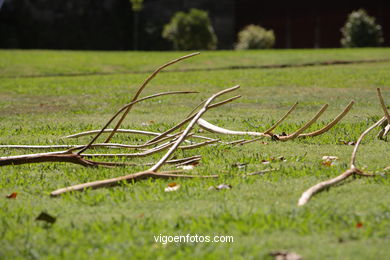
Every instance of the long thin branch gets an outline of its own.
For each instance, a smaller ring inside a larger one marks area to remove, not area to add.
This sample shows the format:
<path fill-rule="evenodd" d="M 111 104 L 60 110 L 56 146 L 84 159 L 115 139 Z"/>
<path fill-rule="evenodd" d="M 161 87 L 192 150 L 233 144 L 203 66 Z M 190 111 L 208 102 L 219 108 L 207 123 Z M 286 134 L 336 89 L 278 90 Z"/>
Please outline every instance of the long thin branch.
<path fill-rule="evenodd" d="M 193 53 L 188 55 L 183 56 L 177 59 L 171 61 L 163 65 L 158 68 L 146 79 L 138 90 L 135 95 L 131 101 L 133 102 L 137 100 L 139 96 L 148 83 L 162 70 L 167 67 L 180 61 L 194 56 L 200 54 L 198 51 L 197 53 Z M 110 141 L 116 131 L 120 126 L 123 121 L 124 120 L 131 109 L 132 105 L 130 105 L 125 111 L 124 113 L 116 125 L 113 130 L 105 141 L 106 143 Z"/>
<path fill-rule="evenodd" d="M 67 153 L 68 152 L 64 151 L 59 152 L 44 153 L 36 154 L 23 155 L 4 157 L 0 157 L 0 166 L 13 165 L 17 165 L 30 163 L 53 162 L 67 162 L 77 164 L 84 166 L 98 166 L 93 161 L 86 160 L 79 155 L 71 153 Z"/>
<path fill-rule="evenodd" d="M 381 106 L 384 112 L 386 119 L 387 117 L 387 121 L 390 125 L 390 115 L 385 104 L 380 88 L 377 88 L 378 97 L 380 101 Z"/>
<path fill-rule="evenodd" d="M 137 103 L 143 101 L 153 98 L 166 95 L 179 94 L 183 94 L 196 93 L 198 92 L 190 91 L 176 91 L 172 92 L 166 92 L 154 94 L 137 100 L 135 100 L 121 108 L 105 125 L 86 146 L 79 151 L 78 154 L 80 154 L 88 149 L 98 138 L 104 131 L 108 126 L 121 112 L 125 110 L 128 111 L 127 109 Z M 117 130 L 113 128 L 113 132 L 110 133 L 112 134 Z"/>
<path fill-rule="evenodd" d="M 378 121 L 363 132 L 358 139 L 353 150 L 351 158 L 350 168 L 346 171 L 340 175 L 336 177 L 326 181 L 321 182 L 313 186 L 304 192 L 301 196 L 298 202 L 298 206 L 302 206 L 306 204 L 310 199 L 313 195 L 317 193 L 346 179 L 352 175 L 357 174 L 363 176 L 374 176 L 370 175 L 364 173 L 356 167 L 356 154 L 363 138 L 367 134 L 373 129 L 382 123 L 387 118 L 383 117 Z"/>
<path fill-rule="evenodd" d="M 184 125 L 190 121 L 194 118 L 196 114 L 192 115 L 193 116 L 188 117 L 181 122 L 176 125 L 165 132 L 148 141 L 147 143 L 153 142 L 158 140 L 162 138 L 176 130 L 180 128 Z M 237 96 L 230 98 L 214 104 L 211 104 L 209 107 L 208 105 L 208 109 L 216 108 L 217 107 L 233 101 L 241 97 L 242 96 Z M 203 101 L 202 103 L 204 103 Z M 211 138 L 210 139 L 211 141 Z"/>
<path fill-rule="evenodd" d="M 301 196 L 298 202 L 298 206 L 302 206 L 304 205 L 309 201 L 312 196 L 321 191 L 342 181 L 346 179 L 350 176 L 354 174 L 357 169 L 355 168 L 353 169 L 349 169 L 340 175 L 336 177 L 326 181 L 321 182 L 313 186 L 304 192 Z"/>
<path fill-rule="evenodd" d="M 351 158 L 350 167 L 352 168 L 356 168 L 356 156 L 359 146 L 362 141 L 362 140 L 366 134 L 367 134 L 373 129 L 378 126 L 384 121 L 387 119 L 384 117 L 383 117 L 363 132 L 358 139 L 354 147 Z"/>
<path fill-rule="evenodd" d="M 164 164 L 185 138 L 191 130 L 194 125 L 207 110 L 211 107 L 210 103 L 216 98 L 222 95 L 233 91 L 239 88 L 240 87 L 238 84 L 237 86 L 223 90 L 211 96 L 205 103 L 188 125 L 181 136 L 178 139 L 175 143 L 161 159 L 152 167 L 149 170 L 154 172 L 158 170 Z"/>
<path fill-rule="evenodd" d="M 291 134 L 287 136 L 280 136 L 279 139 L 280 140 L 284 141 L 293 139 L 297 137 L 314 123 L 317 121 L 317 120 L 323 113 L 327 108 L 329 104 L 325 104 L 316 114 L 312 119 L 308 121 L 305 125 L 292 134 Z"/>
<path fill-rule="evenodd" d="M 152 178 L 156 179 L 159 178 L 165 179 L 172 178 L 216 178 L 219 176 L 217 175 L 202 176 L 198 175 L 191 175 L 175 174 L 183 171 L 175 171 L 163 172 L 159 173 L 151 171 L 143 171 L 145 172 L 140 172 L 133 174 L 128 175 L 114 178 L 110 179 L 91 182 L 76 185 L 64 188 L 59 189 L 54 191 L 50 194 L 53 198 L 67 192 L 78 191 L 82 191 L 89 188 L 94 189 L 105 187 L 109 187 L 116 186 L 124 182 L 130 182 L 134 181 L 134 182 L 145 179 Z"/>
<path fill-rule="evenodd" d="M 272 130 L 273 130 L 279 125 L 294 111 L 298 104 L 298 102 L 296 102 L 288 111 L 285 115 L 281 118 L 272 126 L 263 133 L 266 134 L 271 134 Z"/>
<path fill-rule="evenodd" d="M 236 131 L 223 128 L 220 127 L 212 124 L 205 120 L 201 118 L 197 122 L 200 127 L 210 132 L 215 133 L 223 134 L 228 135 L 240 135 L 259 136 L 265 136 L 265 134 L 263 133 L 258 132 L 240 131 Z"/>
<path fill-rule="evenodd" d="M 214 178 L 219 176 L 197 176 L 179 175 L 168 173 L 157 173 L 156 171 L 161 168 L 163 164 L 164 164 L 183 141 L 189 133 L 194 125 L 197 121 L 208 109 L 210 104 L 213 100 L 219 96 L 224 94 L 235 90 L 239 88 L 239 86 L 235 86 L 235 87 L 224 90 L 217 93 L 211 96 L 200 110 L 191 121 L 183 132 L 181 136 L 175 141 L 168 151 L 156 164 L 146 171 L 128 175 L 110 179 L 98 181 L 75 185 L 70 187 L 63 188 L 55 191 L 51 193 L 51 196 L 57 196 L 66 192 L 75 191 L 81 191 L 87 188 L 91 188 L 94 189 L 104 187 L 117 185 L 123 181 L 136 181 L 141 179 L 150 178 L 179 178 L 177 177 L 190 178 L 198 177 L 207 178 Z"/>
<path fill-rule="evenodd" d="M 345 116 L 351 109 L 354 104 L 354 101 L 351 101 L 340 114 L 329 123 L 321 129 L 315 131 L 310 133 L 304 133 L 299 135 L 298 137 L 312 137 L 320 135 L 328 131 L 334 126 L 343 118 L 345 117 Z"/>

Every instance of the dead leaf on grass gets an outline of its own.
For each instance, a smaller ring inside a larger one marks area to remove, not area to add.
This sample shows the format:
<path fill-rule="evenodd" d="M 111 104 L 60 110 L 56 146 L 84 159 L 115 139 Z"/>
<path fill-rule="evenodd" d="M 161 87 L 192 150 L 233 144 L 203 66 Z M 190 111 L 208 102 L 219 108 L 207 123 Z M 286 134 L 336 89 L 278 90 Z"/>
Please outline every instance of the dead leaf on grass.
<path fill-rule="evenodd" d="M 174 182 L 171 183 L 170 184 L 169 182 L 168 187 L 165 188 L 164 191 L 167 192 L 177 191 L 180 187 L 180 185 Z"/>
<path fill-rule="evenodd" d="M 16 199 L 17 195 L 17 193 L 15 192 L 12 193 L 6 196 L 6 198 L 11 199 Z"/>
<path fill-rule="evenodd" d="M 302 260 L 302 256 L 301 256 L 294 252 L 280 251 L 274 251 L 276 252 L 271 252 L 269 255 L 274 257 L 275 260 Z"/>

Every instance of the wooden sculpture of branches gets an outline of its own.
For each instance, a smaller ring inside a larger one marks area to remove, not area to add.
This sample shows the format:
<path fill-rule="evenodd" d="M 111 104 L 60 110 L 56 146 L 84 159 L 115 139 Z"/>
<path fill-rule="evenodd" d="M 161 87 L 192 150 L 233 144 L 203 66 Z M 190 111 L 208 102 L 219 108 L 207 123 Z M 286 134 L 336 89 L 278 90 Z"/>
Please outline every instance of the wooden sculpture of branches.
<path fill-rule="evenodd" d="M 363 173 L 363 171 L 356 167 L 356 155 L 359 147 L 363 139 L 370 131 L 384 123 L 387 120 L 389 120 L 389 114 L 385 105 L 379 87 L 377 90 L 382 109 L 383 109 L 385 116 L 383 117 L 374 124 L 368 128 L 361 134 L 356 143 L 353 150 L 351 157 L 350 168 L 338 176 L 329 180 L 321 182 L 313 186 L 304 192 L 301 196 L 298 202 L 298 206 L 302 206 L 306 204 L 310 199 L 313 195 L 327 188 L 335 185 L 343 181 L 353 175 L 358 175 L 368 177 L 372 177 L 377 175 Z"/>
<path fill-rule="evenodd" d="M 148 170 L 136 173 L 115 178 L 91 182 L 76 185 L 64 188 L 59 189 L 51 193 L 52 197 L 58 196 L 64 193 L 74 191 L 82 191 L 88 188 L 95 189 L 104 187 L 108 187 L 118 185 L 124 181 L 136 181 L 148 178 L 195 178 L 199 177 L 206 178 L 213 178 L 218 177 L 217 175 L 205 176 L 179 175 L 178 171 L 172 172 L 157 172 L 166 162 L 177 149 L 179 146 L 185 139 L 190 132 L 193 127 L 199 119 L 211 106 L 211 102 L 216 98 L 222 95 L 233 91 L 239 88 L 239 85 L 231 88 L 223 90 L 213 95 L 208 99 L 200 110 L 196 113 L 188 124 L 186 128 L 169 149 L 165 155 L 155 164 L 150 168 Z"/>

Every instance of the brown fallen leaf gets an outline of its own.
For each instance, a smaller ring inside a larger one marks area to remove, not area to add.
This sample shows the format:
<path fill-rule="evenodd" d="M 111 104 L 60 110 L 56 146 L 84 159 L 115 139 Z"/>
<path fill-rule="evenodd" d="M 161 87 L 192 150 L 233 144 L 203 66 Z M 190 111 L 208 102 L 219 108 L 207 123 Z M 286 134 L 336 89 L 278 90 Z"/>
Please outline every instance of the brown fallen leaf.
<path fill-rule="evenodd" d="M 34 220 L 39 221 L 44 221 L 48 223 L 55 223 L 56 219 L 56 218 L 52 216 L 45 212 L 41 212 L 39 216 Z"/>
<path fill-rule="evenodd" d="M 325 166 L 330 167 L 334 164 L 333 163 L 332 161 L 321 161 L 321 164 Z"/>
<path fill-rule="evenodd" d="M 274 251 L 276 252 L 271 252 L 269 255 L 274 257 L 275 260 L 302 260 L 302 256 L 301 256 L 294 252 L 280 251 Z"/>
<path fill-rule="evenodd" d="M 264 159 L 260 162 L 263 164 L 270 164 L 270 161 Z"/>
<path fill-rule="evenodd" d="M 363 227 L 363 223 L 362 222 L 358 222 L 356 225 L 356 228 L 362 228 Z"/>
<path fill-rule="evenodd" d="M 178 190 L 180 187 L 181 186 L 174 182 L 171 183 L 170 184 L 169 182 L 168 187 L 167 187 L 163 190 L 166 192 L 170 192 Z"/>
<path fill-rule="evenodd" d="M 17 193 L 15 192 L 12 193 L 6 196 L 6 198 L 11 199 L 16 199 L 17 195 Z"/>

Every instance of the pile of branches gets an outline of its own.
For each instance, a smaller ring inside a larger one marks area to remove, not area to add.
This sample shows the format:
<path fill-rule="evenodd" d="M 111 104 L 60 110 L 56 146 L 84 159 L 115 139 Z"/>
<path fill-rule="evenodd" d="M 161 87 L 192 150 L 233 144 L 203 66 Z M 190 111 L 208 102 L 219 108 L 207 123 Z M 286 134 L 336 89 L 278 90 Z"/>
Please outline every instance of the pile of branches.
<path fill-rule="evenodd" d="M 350 102 L 340 114 L 322 128 L 309 133 L 303 133 L 320 118 L 328 107 L 327 103 L 308 121 L 293 133 L 279 135 L 272 132 L 296 109 L 298 103 L 294 104 L 275 124 L 262 132 L 250 132 L 231 130 L 214 125 L 201 118 L 207 111 L 224 105 L 236 100 L 242 96 L 237 95 L 218 102 L 214 101 L 219 97 L 238 90 L 240 86 L 236 86 L 222 90 L 212 95 L 197 106 L 179 123 L 164 132 L 154 132 L 120 128 L 122 123 L 130 112 L 133 106 L 146 100 L 169 95 L 184 95 L 198 93 L 194 91 L 174 91 L 158 93 L 143 97 L 139 97 L 147 85 L 160 71 L 171 65 L 199 54 L 200 53 L 192 53 L 169 62 L 156 69 L 141 85 L 129 103 L 125 105 L 114 114 L 101 129 L 89 131 L 69 135 L 65 138 L 74 138 L 91 135 L 92 139 L 87 144 L 79 145 L 1 145 L 0 148 L 37 149 L 65 149 L 60 151 L 4 157 L 0 157 L 0 166 L 50 162 L 63 162 L 76 164 L 88 167 L 106 167 L 133 166 L 137 164 L 127 162 L 105 161 L 97 161 L 93 158 L 104 158 L 123 157 L 128 158 L 145 157 L 163 151 L 167 151 L 157 162 L 144 164 L 151 167 L 144 171 L 129 174 L 119 177 L 80 184 L 59 189 L 51 192 L 51 196 L 55 197 L 67 192 L 82 191 L 89 188 L 94 189 L 118 185 L 124 181 L 132 182 L 150 178 L 217 178 L 219 175 L 208 175 L 204 176 L 183 174 L 183 170 L 159 171 L 164 164 L 171 164 L 178 166 L 196 163 L 202 159 L 200 155 L 177 159 L 170 159 L 176 150 L 187 150 L 217 143 L 236 145 L 242 145 L 267 138 L 277 141 L 288 141 L 297 138 L 303 138 L 319 136 L 327 132 L 344 118 L 354 105 L 354 101 Z M 375 127 L 383 126 L 378 135 L 383 140 L 390 130 L 390 117 L 379 89 L 378 96 L 385 116 L 364 132 L 358 140 L 352 154 L 351 167 L 341 175 L 328 181 L 320 183 L 312 187 L 302 194 L 298 205 L 305 205 L 313 195 L 328 187 L 336 184 L 352 175 L 372 176 L 355 167 L 356 153 L 363 137 Z M 116 133 L 139 134 L 152 137 L 147 141 L 141 144 L 133 144 L 111 143 L 112 138 Z M 227 143 L 220 140 L 202 135 L 197 135 L 193 131 L 195 124 L 209 132 L 224 135 L 255 137 L 249 140 L 244 139 Z M 117 148 L 128 149 L 142 149 L 142 152 L 132 153 L 87 153 L 94 148 L 113 149 Z M 108 137 L 101 143 L 97 143 L 98 138 L 104 133 L 108 133 Z M 113 128 L 108 127 L 117 120 Z"/>

